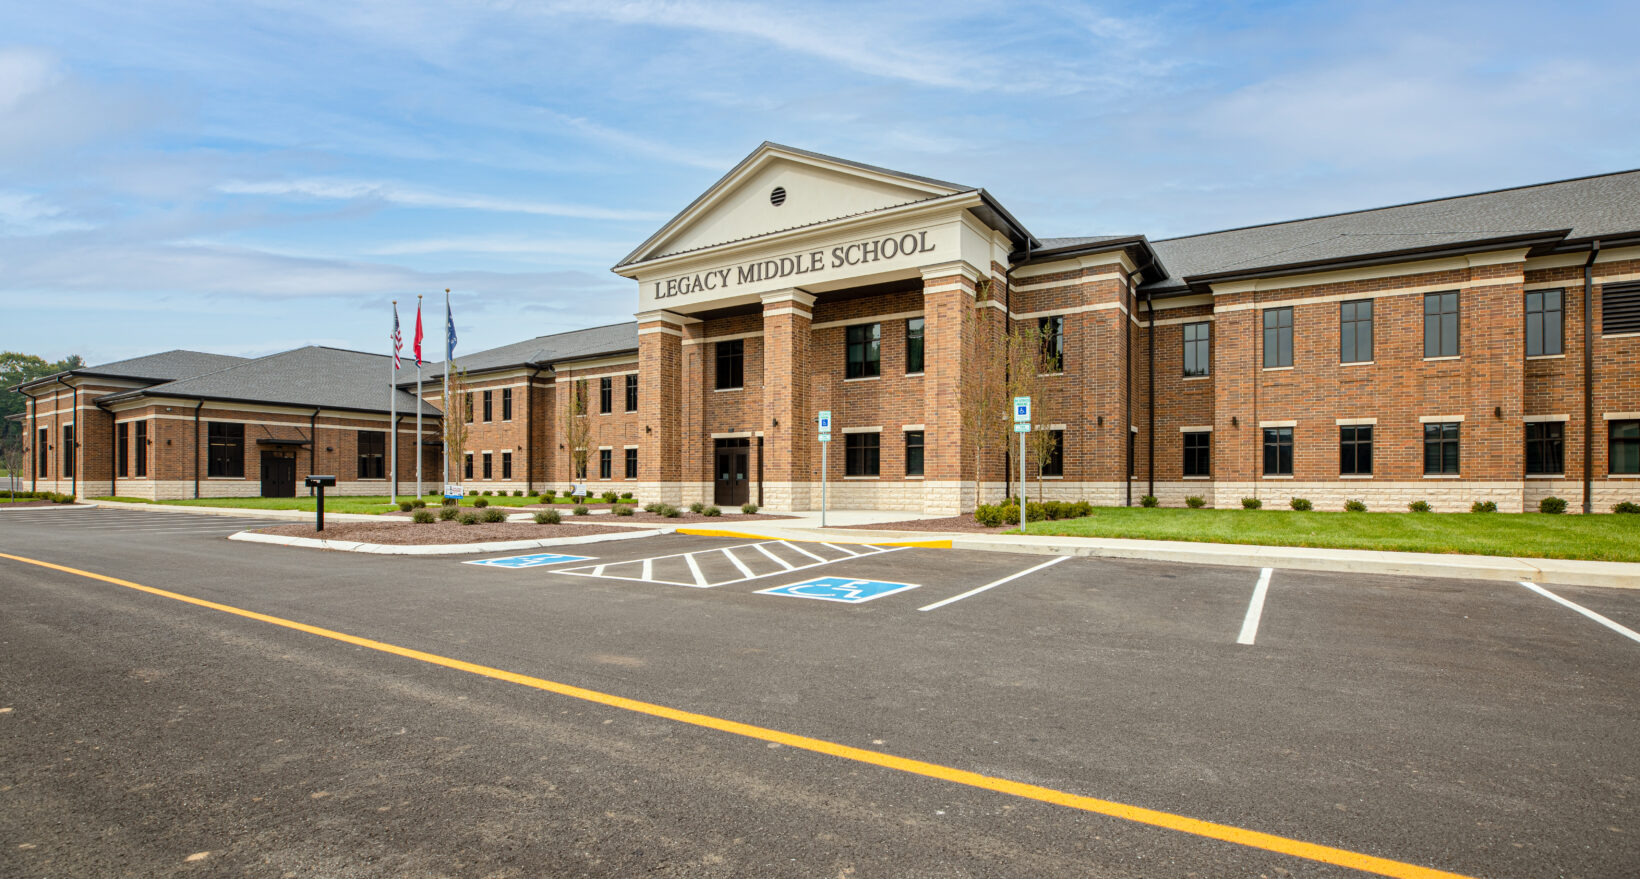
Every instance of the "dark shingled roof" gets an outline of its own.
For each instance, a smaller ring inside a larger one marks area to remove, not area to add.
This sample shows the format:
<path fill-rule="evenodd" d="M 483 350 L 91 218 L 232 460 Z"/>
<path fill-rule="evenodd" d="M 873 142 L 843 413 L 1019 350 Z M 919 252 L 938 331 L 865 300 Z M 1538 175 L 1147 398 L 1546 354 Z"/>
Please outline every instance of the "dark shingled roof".
<path fill-rule="evenodd" d="M 179 349 L 95 366 L 83 367 L 32 380 L 28 385 L 52 381 L 59 375 L 99 376 L 159 382 L 176 380 L 215 371 L 247 360 L 247 358 Z"/>
<path fill-rule="evenodd" d="M 1146 287 L 1157 292 L 1184 288 L 1183 279 L 1363 258 L 1378 254 L 1449 247 L 1540 233 L 1565 233 L 1568 242 L 1640 233 L 1640 170 L 1636 170 L 1264 225 L 1149 242 L 1170 276 Z"/>
<path fill-rule="evenodd" d="M 196 399 L 288 405 L 386 413 L 389 409 L 389 392 L 396 395 L 398 412 L 415 414 L 416 397 L 402 390 L 388 390 L 390 356 L 319 346 L 308 346 L 249 361 L 243 361 L 216 371 L 142 389 L 104 396 L 99 402 L 128 399 L 140 396 L 173 396 Z M 435 406 L 423 403 L 423 413 L 434 416 L 442 414 Z"/>
<path fill-rule="evenodd" d="M 455 358 L 454 365 L 471 373 L 528 365 L 544 365 L 564 361 L 634 351 L 638 349 L 637 322 L 627 322 L 542 336 Z M 423 367 L 424 379 L 442 372 L 443 364 L 439 363 Z"/>

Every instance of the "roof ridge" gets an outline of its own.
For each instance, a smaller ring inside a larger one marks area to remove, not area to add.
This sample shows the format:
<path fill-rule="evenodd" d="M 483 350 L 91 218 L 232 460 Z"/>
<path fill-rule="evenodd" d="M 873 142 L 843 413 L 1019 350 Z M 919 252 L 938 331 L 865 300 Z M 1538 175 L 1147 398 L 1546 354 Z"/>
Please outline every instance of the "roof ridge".
<path fill-rule="evenodd" d="M 1246 230 L 1286 225 L 1311 221 L 1441 202 L 1558 185 L 1606 177 L 1640 173 L 1640 168 L 1634 168 L 1550 181 L 1497 188 L 1461 194 L 1409 201 L 1375 207 L 1321 214 L 1287 220 L 1258 223 L 1154 240 L 1153 243 L 1176 241 Z"/>

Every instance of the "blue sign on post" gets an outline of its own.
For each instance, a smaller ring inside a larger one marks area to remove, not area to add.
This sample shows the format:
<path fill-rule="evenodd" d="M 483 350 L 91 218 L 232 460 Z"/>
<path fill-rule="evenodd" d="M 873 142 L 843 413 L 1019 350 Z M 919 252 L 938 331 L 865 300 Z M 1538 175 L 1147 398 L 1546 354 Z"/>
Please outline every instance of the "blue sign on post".
<path fill-rule="evenodd" d="M 511 557 L 476 560 L 464 562 L 470 564 L 516 569 L 527 568 L 576 561 L 593 560 L 587 557 L 549 553 L 541 553 Z"/>
<path fill-rule="evenodd" d="M 911 584 L 838 577 L 821 577 L 803 582 L 762 590 L 757 594 L 769 594 L 855 604 L 862 603 L 907 590 L 918 588 L 917 584 Z"/>
<path fill-rule="evenodd" d="M 1031 398 L 1028 396 L 1016 396 L 1013 399 L 1014 422 L 1028 422 L 1031 420 Z"/>

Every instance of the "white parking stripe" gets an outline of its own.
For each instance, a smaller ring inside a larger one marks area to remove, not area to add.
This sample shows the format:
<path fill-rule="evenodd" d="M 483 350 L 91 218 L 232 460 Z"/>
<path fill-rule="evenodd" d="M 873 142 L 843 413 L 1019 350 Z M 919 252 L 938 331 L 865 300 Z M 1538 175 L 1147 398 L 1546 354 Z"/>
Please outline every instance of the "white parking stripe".
<path fill-rule="evenodd" d="M 1552 593 L 1536 584 L 1525 581 L 1519 581 L 1521 585 L 1583 615 L 1596 622 L 1636 642 L 1640 642 L 1640 633 L 1626 627 L 1606 617 Z"/>
<path fill-rule="evenodd" d="M 643 580 L 649 581 L 653 580 L 653 558 L 644 558 L 642 565 L 642 571 L 641 575 Z"/>
<path fill-rule="evenodd" d="M 704 587 L 708 585 L 708 582 L 701 570 L 695 559 L 695 553 L 690 553 L 683 556 L 697 585 Z"/>
<path fill-rule="evenodd" d="M 861 554 L 837 545 L 829 543 L 822 543 L 820 544 L 850 556 L 857 556 Z"/>
<path fill-rule="evenodd" d="M 804 555 L 817 561 L 794 566 L 782 561 L 786 569 L 766 574 L 756 574 L 730 551 L 722 549 L 712 549 L 647 558 L 569 568 L 554 569 L 549 573 L 637 582 L 647 582 L 696 588 L 708 588 L 745 582 L 794 571 L 799 571 L 850 560 L 862 554 L 855 553 L 833 558 L 826 558 L 804 550 Z M 721 551 L 727 555 L 744 576 L 712 582 L 697 562 L 697 556 L 715 555 Z M 682 558 L 690 570 L 692 582 L 655 579 L 653 562 Z M 906 547 L 874 547 L 869 547 L 870 554 L 901 551 Z M 620 572 L 642 565 L 642 576 L 631 576 Z M 728 549 L 744 549 L 749 546 L 762 548 L 757 544 L 741 544 Z M 606 567 L 614 570 L 606 574 Z"/>
<path fill-rule="evenodd" d="M 779 541 L 780 545 L 815 560 L 817 562 L 823 562 L 827 560 L 824 557 L 808 551 L 797 545 L 787 541 Z"/>
<path fill-rule="evenodd" d="M 1263 568 L 1256 586 L 1241 630 L 1236 643 L 1246 645 L 1254 644 L 1267 594 L 1272 572 L 1272 568 Z"/>
<path fill-rule="evenodd" d="M 754 576 L 752 569 L 747 566 L 726 547 L 720 550 L 741 573 L 744 577 L 749 578 Z"/>
<path fill-rule="evenodd" d="M 782 566 L 786 570 L 791 570 L 795 567 L 770 551 L 762 544 L 754 544 L 753 547 L 771 560 Z"/>
<path fill-rule="evenodd" d="M 985 585 L 921 608 L 918 611 L 930 611 L 986 591 L 995 587 L 1067 560 L 1070 556 L 1060 556 L 1048 561 Z"/>

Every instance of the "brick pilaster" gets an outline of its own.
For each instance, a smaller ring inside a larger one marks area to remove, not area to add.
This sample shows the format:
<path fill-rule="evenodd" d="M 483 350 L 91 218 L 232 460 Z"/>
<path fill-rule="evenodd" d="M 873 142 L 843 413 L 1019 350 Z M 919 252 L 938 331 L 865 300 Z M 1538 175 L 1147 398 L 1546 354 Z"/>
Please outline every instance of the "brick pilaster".
<path fill-rule="evenodd" d="M 961 416 L 961 394 L 965 364 L 972 361 L 977 335 L 974 322 L 964 318 L 974 305 L 977 283 L 987 277 L 964 263 L 930 267 L 924 270 L 924 343 L 925 371 L 923 393 L 925 512 L 954 514 L 973 507 L 973 450 L 964 438 Z"/>
<path fill-rule="evenodd" d="M 763 294 L 764 440 L 764 466 L 765 504 L 776 510 L 808 510 L 818 499 L 811 497 L 811 484 L 819 475 L 819 454 L 814 421 L 815 413 L 810 411 L 808 390 L 812 361 L 812 309 L 816 297 L 796 288 Z"/>
<path fill-rule="evenodd" d="M 681 422 L 682 327 L 694 320 L 667 310 L 637 314 L 639 329 L 639 420 L 643 432 L 640 436 L 639 473 L 644 497 L 654 496 L 655 500 L 675 503 L 681 499 L 680 491 L 683 426 Z"/>

